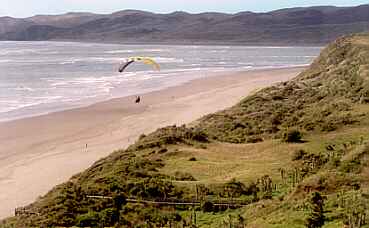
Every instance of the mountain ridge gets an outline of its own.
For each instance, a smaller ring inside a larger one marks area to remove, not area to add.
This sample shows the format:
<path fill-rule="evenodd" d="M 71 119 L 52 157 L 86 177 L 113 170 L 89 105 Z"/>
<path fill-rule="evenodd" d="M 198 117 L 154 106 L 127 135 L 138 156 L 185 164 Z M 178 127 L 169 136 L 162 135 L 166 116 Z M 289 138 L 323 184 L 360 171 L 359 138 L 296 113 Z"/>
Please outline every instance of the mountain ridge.
<path fill-rule="evenodd" d="M 58 40 L 129 43 L 203 43 L 254 44 L 279 44 L 283 45 L 300 44 L 324 44 L 333 40 L 340 36 L 353 33 L 369 31 L 369 5 L 361 5 L 353 7 L 316 6 L 283 9 L 262 13 L 256 13 L 247 11 L 232 14 L 212 12 L 197 13 L 177 12 L 162 14 L 136 10 L 124 10 L 115 12 L 111 14 L 97 14 L 82 12 L 69 13 L 58 15 L 41 15 L 25 18 L 0 17 L 0 40 Z"/>

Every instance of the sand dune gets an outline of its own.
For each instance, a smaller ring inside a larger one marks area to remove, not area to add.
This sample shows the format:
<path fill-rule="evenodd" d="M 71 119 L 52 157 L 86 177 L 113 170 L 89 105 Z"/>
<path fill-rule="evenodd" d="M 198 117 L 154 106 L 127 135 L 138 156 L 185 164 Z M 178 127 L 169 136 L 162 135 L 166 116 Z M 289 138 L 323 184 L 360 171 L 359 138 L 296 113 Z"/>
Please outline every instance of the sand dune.
<path fill-rule="evenodd" d="M 159 127 L 175 124 L 179 125 L 191 122 L 206 114 L 229 107 L 254 90 L 278 82 L 287 80 L 297 75 L 304 68 L 288 68 L 290 69 L 265 70 L 226 74 L 198 79 L 182 85 L 142 95 L 142 103 L 134 104 L 134 97 L 119 98 L 82 108 L 8 122 L 0 123 L 0 219 L 13 214 L 15 207 L 24 206 L 45 193 L 57 184 L 65 181 L 73 175 L 89 167 L 93 162 L 119 148 L 124 148 L 135 141 L 140 134 L 150 132 Z"/>

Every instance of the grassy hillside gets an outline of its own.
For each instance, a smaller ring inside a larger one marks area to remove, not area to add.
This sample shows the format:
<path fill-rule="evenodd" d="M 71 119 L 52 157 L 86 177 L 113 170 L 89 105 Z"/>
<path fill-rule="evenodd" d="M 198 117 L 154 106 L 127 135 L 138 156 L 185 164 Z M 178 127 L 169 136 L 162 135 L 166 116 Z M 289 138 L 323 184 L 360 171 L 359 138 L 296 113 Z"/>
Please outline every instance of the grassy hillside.
<path fill-rule="evenodd" d="M 138 141 L 126 150 L 120 150 L 97 162 L 90 168 L 55 188 L 32 204 L 28 206 L 18 215 L 3 222 L 3 227 L 64 226 L 172 227 L 303 227 L 309 222 L 324 222 L 324 227 L 337 227 L 359 225 L 368 227 L 369 215 L 369 33 L 341 38 L 327 47 L 309 68 L 293 80 L 260 90 L 229 109 L 203 117 L 190 127 L 169 126 L 158 130 L 148 135 L 142 135 Z M 200 202 L 200 205 L 161 205 L 144 202 L 131 202 L 135 200 Z M 221 200 L 228 202 L 229 206 L 215 205 Z M 247 204 L 240 207 L 230 203 L 235 201 Z"/>
<path fill-rule="evenodd" d="M 369 68 L 368 63 L 369 55 L 367 39 L 365 35 L 343 38 L 328 46 L 308 69 L 293 80 L 266 88 L 246 98 L 237 105 L 227 110 L 206 116 L 200 120 L 199 127 L 214 139 L 226 142 L 237 143 L 251 142 L 260 138 L 281 137 L 281 133 L 291 127 L 297 128 L 302 131 L 328 132 L 333 131 L 345 125 L 359 123 L 364 117 L 360 111 L 360 104 L 369 103 Z"/>

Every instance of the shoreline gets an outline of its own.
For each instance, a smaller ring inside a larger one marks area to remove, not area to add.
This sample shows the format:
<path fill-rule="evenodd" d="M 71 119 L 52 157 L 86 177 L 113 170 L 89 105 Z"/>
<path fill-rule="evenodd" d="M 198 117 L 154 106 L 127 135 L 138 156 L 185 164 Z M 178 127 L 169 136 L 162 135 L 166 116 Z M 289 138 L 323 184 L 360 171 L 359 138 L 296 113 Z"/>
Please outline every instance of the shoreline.
<path fill-rule="evenodd" d="M 128 97 L 131 97 L 142 94 L 148 94 L 154 92 L 160 91 L 174 87 L 180 86 L 190 82 L 194 80 L 211 78 L 212 77 L 217 77 L 221 76 L 225 74 L 233 74 L 251 72 L 255 72 L 269 70 L 275 70 L 297 68 L 301 68 L 308 67 L 310 64 L 301 64 L 303 65 L 298 65 L 275 67 L 271 67 L 253 68 L 241 70 L 242 69 L 230 69 L 222 71 L 216 72 L 201 72 L 202 76 L 195 78 L 191 78 L 174 85 L 170 85 L 148 90 L 144 92 L 135 94 L 125 95 L 117 97 L 109 97 L 97 99 L 96 100 L 90 99 L 81 100 L 75 103 L 65 104 L 65 106 L 59 106 L 55 104 L 42 104 L 51 107 L 55 108 L 50 108 L 31 106 L 18 109 L 8 112 L 0 113 L 0 124 L 3 123 L 36 117 L 48 115 L 55 113 L 67 111 L 76 109 L 85 108 L 97 104 L 109 101 L 115 99 L 120 99 Z M 12 115 L 16 117 L 8 117 Z M 188 74 L 188 72 L 185 73 Z"/>
<path fill-rule="evenodd" d="M 134 45 L 157 45 L 188 46 L 194 45 L 209 46 L 245 46 L 268 47 L 314 47 L 321 48 L 326 46 L 330 42 L 319 42 L 303 43 L 295 42 L 291 43 L 281 42 L 253 42 L 235 41 L 231 42 L 227 41 L 171 41 L 152 42 L 148 41 L 137 42 L 133 41 L 129 42 L 124 42 L 116 40 L 98 40 L 68 39 L 52 39 L 48 40 L 23 40 L 19 41 L 15 40 L 0 40 L 0 42 L 49 42 L 47 41 L 54 42 L 64 42 L 83 43 L 106 44 Z"/>
<path fill-rule="evenodd" d="M 306 67 L 292 67 L 294 68 L 268 69 L 239 72 L 223 72 L 218 75 L 195 79 L 183 84 L 143 94 L 139 94 L 142 99 L 140 104 L 135 104 L 133 96 L 113 99 L 93 104 L 86 107 L 76 108 L 48 114 L 9 121 L 0 123 L 0 145 L 0 199 L 2 206 L 0 213 L 0 219 L 12 215 L 15 207 L 23 206 L 32 202 L 39 196 L 44 194 L 56 185 L 62 183 L 77 173 L 87 168 L 99 159 L 108 155 L 116 149 L 124 148 L 135 141 L 141 133 L 147 134 L 158 128 L 174 124 L 178 125 L 190 123 L 205 115 L 230 107 L 252 92 L 275 83 L 292 79 Z"/>

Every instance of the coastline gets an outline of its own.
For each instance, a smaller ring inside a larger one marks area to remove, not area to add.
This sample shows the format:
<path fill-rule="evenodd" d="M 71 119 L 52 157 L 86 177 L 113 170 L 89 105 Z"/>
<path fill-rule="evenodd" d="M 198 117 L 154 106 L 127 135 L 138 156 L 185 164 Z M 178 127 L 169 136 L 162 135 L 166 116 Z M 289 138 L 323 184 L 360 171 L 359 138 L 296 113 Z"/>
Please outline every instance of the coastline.
<path fill-rule="evenodd" d="M 140 41 L 142 42 L 136 41 L 124 41 L 124 42 L 117 40 L 100 40 L 86 39 L 88 40 L 80 39 L 52 39 L 50 40 L 42 40 L 40 41 L 67 42 L 93 43 L 115 44 L 130 45 L 164 45 L 185 46 L 190 45 L 213 46 L 258 46 L 265 47 L 269 46 L 292 47 L 322 47 L 326 46 L 329 42 L 311 42 L 307 43 L 295 42 L 256 42 L 234 41 L 208 41 L 210 40 L 203 41 L 199 40 L 199 41 L 157 41 Z M 33 40 L 28 40 L 31 41 Z"/>
<path fill-rule="evenodd" d="M 304 67 L 260 70 L 238 72 L 222 73 L 218 76 L 207 77 L 193 80 L 184 84 L 140 95 L 142 99 L 141 104 L 134 104 L 134 96 L 113 99 L 84 107 L 6 122 L 0 122 L 0 145 L 0 199 L 2 206 L 0 213 L 0 219 L 9 216 L 13 213 L 15 207 L 24 206 L 44 194 L 54 186 L 67 180 L 73 175 L 87 168 L 98 159 L 108 155 L 114 150 L 124 148 L 135 141 L 140 134 L 151 132 L 160 127 L 174 124 L 178 125 L 190 123 L 204 115 L 218 111 L 233 105 L 253 91 L 271 84 L 291 79 L 304 69 Z"/>
<path fill-rule="evenodd" d="M 236 74 L 242 72 L 248 72 L 257 71 L 285 69 L 296 68 L 304 68 L 309 66 L 309 64 L 300 64 L 302 65 L 297 65 L 274 67 L 267 67 L 244 69 L 234 69 L 222 70 L 211 72 L 204 73 L 204 72 L 183 72 L 181 76 L 176 78 L 177 82 L 172 81 L 167 84 L 160 87 L 140 90 L 134 93 L 124 94 L 126 95 L 121 94 L 115 97 L 109 96 L 105 96 L 97 97 L 86 99 L 81 99 L 77 101 L 72 102 L 68 104 L 66 103 L 62 105 L 55 102 L 53 103 L 43 103 L 41 107 L 37 105 L 26 106 L 18 109 L 3 113 L 0 113 L 0 124 L 2 123 L 31 118 L 41 116 L 49 115 L 55 113 L 76 109 L 85 108 L 95 104 L 106 102 L 110 100 L 123 98 L 125 97 L 134 96 L 137 94 L 148 94 L 154 92 L 161 91 L 170 88 L 180 86 L 195 80 L 213 77 L 221 76 L 225 74 Z M 120 90 L 121 88 L 117 87 L 113 90 Z M 197 76 L 191 76 L 191 74 L 197 74 Z M 182 76 L 187 75 L 184 77 Z"/>

